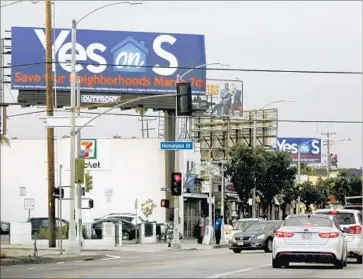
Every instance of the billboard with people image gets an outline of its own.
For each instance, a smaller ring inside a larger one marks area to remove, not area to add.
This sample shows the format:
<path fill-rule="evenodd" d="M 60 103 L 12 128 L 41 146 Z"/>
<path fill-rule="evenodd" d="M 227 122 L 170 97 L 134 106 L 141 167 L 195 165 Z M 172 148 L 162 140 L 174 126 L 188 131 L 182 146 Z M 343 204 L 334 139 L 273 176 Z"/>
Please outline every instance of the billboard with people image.
<path fill-rule="evenodd" d="M 243 115 L 243 82 L 239 80 L 212 79 L 211 79 L 207 80 L 206 96 L 208 107 L 206 113 L 217 116 L 242 117 Z"/>

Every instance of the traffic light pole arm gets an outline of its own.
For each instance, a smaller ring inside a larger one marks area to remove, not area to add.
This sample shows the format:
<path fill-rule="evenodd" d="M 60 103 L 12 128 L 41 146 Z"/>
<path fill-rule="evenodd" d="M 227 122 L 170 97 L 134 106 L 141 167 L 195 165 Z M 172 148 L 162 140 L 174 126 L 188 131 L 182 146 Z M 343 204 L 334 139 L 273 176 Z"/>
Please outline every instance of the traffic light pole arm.
<path fill-rule="evenodd" d="M 140 97 L 136 99 L 130 100 L 125 102 L 119 103 L 112 107 L 97 115 L 88 121 L 82 126 L 78 128 L 75 132 L 75 136 L 77 134 L 85 127 L 93 121 L 98 118 L 112 110 L 116 108 L 118 108 L 128 104 L 143 100 L 151 99 L 161 97 L 161 96 L 166 97 L 170 97 L 178 95 L 174 93 L 172 94 L 163 94 L 148 96 L 144 97 Z M 106 103 L 105 105 L 107 105 Z"/>

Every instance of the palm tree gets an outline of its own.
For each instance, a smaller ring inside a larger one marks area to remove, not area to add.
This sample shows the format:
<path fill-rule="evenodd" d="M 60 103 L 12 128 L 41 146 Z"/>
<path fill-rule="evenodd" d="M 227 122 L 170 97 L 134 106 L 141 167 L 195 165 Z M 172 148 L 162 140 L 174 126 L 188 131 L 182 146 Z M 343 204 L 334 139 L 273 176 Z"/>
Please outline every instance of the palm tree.
<path fill-rule="evenodd" d="M 6 146 L 10 147 L 10 141 L 6 136 L 2 135 L 0 135 L 0 145 L 2 146 Z"/>

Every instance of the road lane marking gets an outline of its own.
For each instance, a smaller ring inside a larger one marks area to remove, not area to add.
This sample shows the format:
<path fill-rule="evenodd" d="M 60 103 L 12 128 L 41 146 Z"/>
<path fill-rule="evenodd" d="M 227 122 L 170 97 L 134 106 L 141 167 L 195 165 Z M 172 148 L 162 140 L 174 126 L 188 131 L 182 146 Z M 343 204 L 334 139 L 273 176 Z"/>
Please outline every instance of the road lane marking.
<path fill-rule="evenodd" d="M 111 260 L 120 259 L 121 257 L 120 256 L 106 255 L 105 256 L 109 258 L 101 259 L 103 261 Z"/>
<path fill-rule="evenodd" d="M 271 264 L 265 264 L 267 265 L 258 266 L 244 269 L 236 270 L 224 273 L 217 274 L 212 276 L 206 278 L 222 278 L 227 276 L 232 275 L 239 273 L 244 273 L 253 270 L 269 266 L 271 266 Z"/>

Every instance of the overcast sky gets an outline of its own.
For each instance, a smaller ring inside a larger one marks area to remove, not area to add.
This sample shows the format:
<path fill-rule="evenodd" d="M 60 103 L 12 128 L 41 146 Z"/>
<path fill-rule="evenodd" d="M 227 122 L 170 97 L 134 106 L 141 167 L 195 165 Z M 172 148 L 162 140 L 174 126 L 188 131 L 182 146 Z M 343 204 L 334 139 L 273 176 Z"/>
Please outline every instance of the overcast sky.
<path fill-rule="evenodd" d="M 103 29 L 133 31 L 168 32 L 194 34 L 204 34 L 206 42 L 207 63 L 222 62 L 228 64 L 233 68 L 309 70 L 344 71 L 362 71 L 362 1 L 327 1 L 239 2 L 216 1 L 212 2 L 178 1 L 158 2 L 144 1 L 142 5 L 120 5 L 104 9 L 84 20 L 79 28 L 84 29 Z M 264 73 L 230 72 L 208 72 L 208 78 L 238 78 L 244 80 L 244 103 L 247 110 L 261 107 L 269 102 L 282 99 L 294 100 L 294 103 L 277 105 L 280 119 L 287 120 L 346 120 L 362 121 L 362 76 Z M 351 137 L 354 142 L 342 142 L 332 146 L 331 151 L 339 154 L 339 167 L 360 167 L 362 163 L 362 124 L 353 124 L 279 123 L 279 136 L 304 137 L 314 137 L 323 132 L 337 132 L 334 141 Z M 5 35 L 4 31 L 13 26 L 22 26 L 43 27 L 45 21 L 44 2 L 35 3 L 25 2 L 3 8 L 1 16 L 1 38 Z M 83 135 L 105 137 L 119 135 L 124 137 L 141 136 L 141 126 L 137 117 L 128 117 L 106 116 L 99 119 L 95 128 L 86 129 Z M 72 19 L 78 19 L 91 10 L 110 2 L 108 1 L 55 1 L 55 27 L 60 28 L 70 28 Z M 8 136 L 20 138 L 46 138 L 45 125 L 39 120 L 44 114 L 10 117 L 8 124 Z M 22 109 L 14 107 L 8 110 L 10 115 L 35 110 L 31 108 Z M 16 100 L 17 93 L 7 90 L 5 102 L 11 102 Z M 156 130 L 151 132 L 152 137 L 156 137 Z M 156 127 L 157 120 L 149 124 Z M 13 1 L 1 1 L 1 5 Z M 58 136 L 68 132 L 59 131 Z"/>

